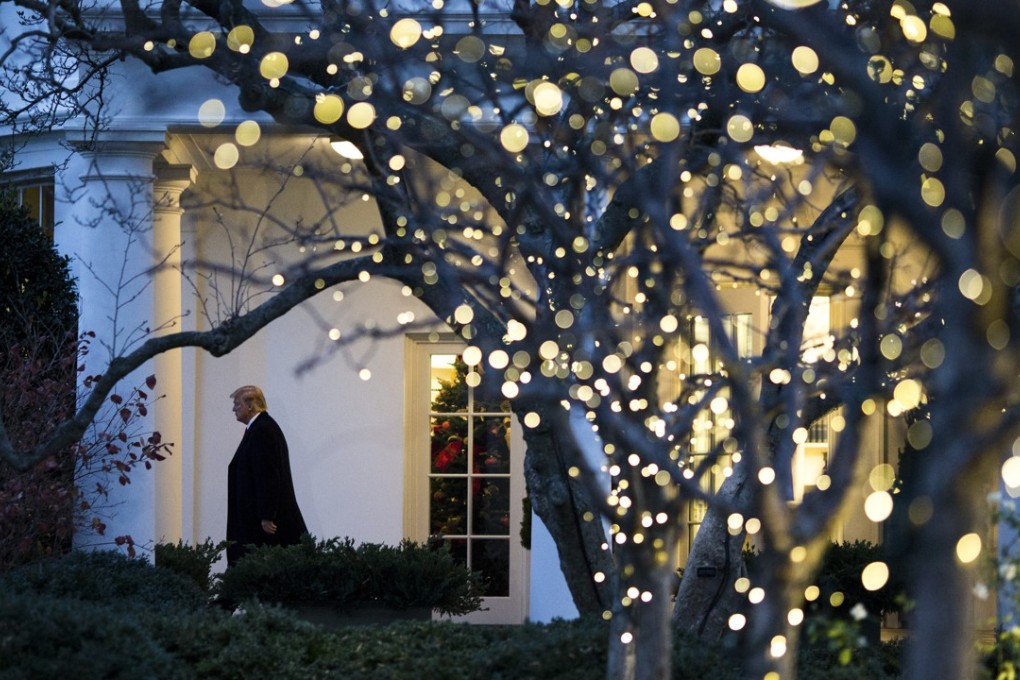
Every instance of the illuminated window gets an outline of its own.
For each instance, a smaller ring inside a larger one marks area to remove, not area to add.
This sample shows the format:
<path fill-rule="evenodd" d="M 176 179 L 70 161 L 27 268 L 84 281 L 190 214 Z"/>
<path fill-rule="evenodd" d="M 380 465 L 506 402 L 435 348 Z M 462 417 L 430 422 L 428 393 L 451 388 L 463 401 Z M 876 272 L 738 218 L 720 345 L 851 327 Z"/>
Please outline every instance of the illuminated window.
<path fill-rule="evenodd" d="M 479 367 L 468 367 L 461 357 L 465 344 L 452 335 L 444 335 L 438 342 L 429 335 L 411 334 L 407 337 L 405 421 L 405 536 L 421 542 L 431 537 L 443 539 L 457 558 L 482 575 L 484 585 L 483 610 L 455 618 L 470 623 L 522 624 L 528 612 L 528 579 L 529 551 L 519 538 L 525 516 L 524 441 L 506 400 L 498 394 L 491 401 L 481 396 Z"/>
<path fill-rule="evenodd" d="M 808 426 L 807 439 L 796 447 L 792 462 L 793 502 L 801 502 L 805 493 L 815 488 L 820 477 L 824 476 L 828 464 L 830 432 L 829 417 L 826 416 Z M 827 352 L 831 352 L 834 346 L 834 338 L 831 332 L 831 317 L 830 298 L 820 296 L 812 299 L 808 315 L 805 321 L 802 348 L 802 358 L 805 364 L 815 363 L 822 359 Z"/>
<path fill-rule="evenodd" d="M 43 230 L 48 239 L 52 240 L 54 231 L 54 186 L 52 176 L 27 175 L 15 173 L 2 177 L 3 184 L 17 192 L 18 204 L 25 208 L 32 219 L 36 221 Z"/>
<path fill-rule="evenodd" d="M 505 597 L 509 595 L 510 526 L 510 476 L 511 464 L 509 403 L 490 403 L 478 399 L 467 378 L 470 371 L 457 354 L 433 354 L 431 358 L 430 459 L 429 486 L 429 534 L 443 536 L 455 555 L 471 569 L 483 573 L 486 595 Z"/>
<path fill-rule="evenodd" d="M 707 492 L 718 491 L 731 465 L 730 451 L 725 449 L 725 441 L 735 425 L 730 408 L 705 408 L 695 419 L 685 467 L 694 474 L 698 474 L 701 486 Z M 723 372 L 723 366 L 712 343 L 708 320 L 699 317 L 691 320 L 687 336 L 681 340 L 677 348 L 684 394 L 696 400 L 702 398 L 718 375 Z M 723 319 L 725 331 L 741 359 L 752 355 L 752 314 L 734 314 Z M 691 545 L 703 520 L 707 507 L 703 501 L 693 499 L 688 505 L 688 541 Z M 729 389 L 724 387 L 716 392 L 714 398 L 728 401 Z M 713 452 L 717 456 L 709 463 Z"/>

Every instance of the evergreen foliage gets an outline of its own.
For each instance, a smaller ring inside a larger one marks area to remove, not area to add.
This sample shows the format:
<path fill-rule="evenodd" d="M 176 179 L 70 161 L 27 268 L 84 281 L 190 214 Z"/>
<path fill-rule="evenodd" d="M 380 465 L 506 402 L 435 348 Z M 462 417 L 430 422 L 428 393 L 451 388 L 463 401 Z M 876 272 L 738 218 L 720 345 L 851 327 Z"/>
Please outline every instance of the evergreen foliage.
<path fill-rule="evenodd" d="M 17 447 L 32 448 L 50 425 L 71 416 L 75 405 L 77 297 L 67 258 L 59 255 L 38 224 L 18 205 L 14 191 L 0 190 L 0 299 L 0 406 L 9 438 Z M 68 451 L 45 459 L 29 470 L 19 471 L 8 465 L 0 466 L 0 570 L 68 549 L 74 525 L 74 452 Z"/>

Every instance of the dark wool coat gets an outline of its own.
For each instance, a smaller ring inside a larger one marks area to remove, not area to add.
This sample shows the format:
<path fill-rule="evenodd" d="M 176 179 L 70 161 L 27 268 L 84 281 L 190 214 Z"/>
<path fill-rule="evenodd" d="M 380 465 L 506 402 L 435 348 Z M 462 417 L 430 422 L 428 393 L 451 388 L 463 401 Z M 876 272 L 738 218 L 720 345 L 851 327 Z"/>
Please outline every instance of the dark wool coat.
<path fill-rule="evenodd" d="M 265 411 L 258 415 L 247 429 L 228 468 L 227 526 L 226 539 L 234 543 L 227 548 L 228 566 L 233 564 L 244 554 L 246 545 L 290 545 L 298 543 L 300 536 L 307 531 L 293 488 L 287 443 L 280 427 Z M 271 520 L 277 524 L 277 532 L 272 535 L 265 532 L 261 526 L 262 520 Z"/>

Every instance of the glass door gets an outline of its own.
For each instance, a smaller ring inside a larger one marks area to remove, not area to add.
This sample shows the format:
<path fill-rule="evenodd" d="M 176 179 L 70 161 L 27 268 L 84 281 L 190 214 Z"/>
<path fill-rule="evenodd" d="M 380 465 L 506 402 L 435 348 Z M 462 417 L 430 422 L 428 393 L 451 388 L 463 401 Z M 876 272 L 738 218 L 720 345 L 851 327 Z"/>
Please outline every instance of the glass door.
<path fill-rule="evenodd" d="M 408 503 L 415 506 L 408 516 L 409 532 L 417 541 L 433 536 L 445 542 L 456 557 L 483 577 L 486 610 L 460 618 L 472 622 L 519 623 L 525 617 L 527 551 L 521 546 L 519 534 L 524 494 L 522 448 L 506 400 L 488 401 L 480 396 L 480 367 L 468 367 L 461 358 L 459 343 L 425 343 L 415 344 L 417 378 L 408 384 L 426 388 L 407 400 L 425 408 L 409 408 L 408 427 L 416 431 L 409 435 L 408 485 L 417 492 L 409 494 Z"/>

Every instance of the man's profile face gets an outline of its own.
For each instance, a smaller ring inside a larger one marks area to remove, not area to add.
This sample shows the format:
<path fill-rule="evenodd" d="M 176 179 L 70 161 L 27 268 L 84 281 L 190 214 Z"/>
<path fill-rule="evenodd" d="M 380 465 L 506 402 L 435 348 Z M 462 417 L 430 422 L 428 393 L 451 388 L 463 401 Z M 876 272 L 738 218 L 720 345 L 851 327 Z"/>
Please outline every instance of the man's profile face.
<path fill-rule="evenodd" d="M 247 405 L 244 402 L 240 397 L 233 399 L 233 409 L 232 409 L 237 420 L 242 423 L 247 423 L 250 419 L 250 415 L 251 408 Z"/>

